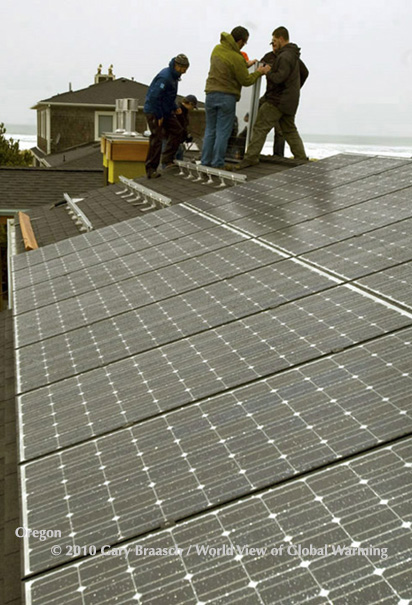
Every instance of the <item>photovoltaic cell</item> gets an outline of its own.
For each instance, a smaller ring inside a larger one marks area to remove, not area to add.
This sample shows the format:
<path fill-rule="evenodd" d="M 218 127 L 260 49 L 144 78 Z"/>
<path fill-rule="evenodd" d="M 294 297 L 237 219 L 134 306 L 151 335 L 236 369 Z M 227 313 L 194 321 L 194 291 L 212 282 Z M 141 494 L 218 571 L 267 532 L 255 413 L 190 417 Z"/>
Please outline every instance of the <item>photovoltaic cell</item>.
<path fill-rule="evenodd" d="M 359 280 L 359 283 L 388 298 L 395 302 L 400 303 L 408 307 L 412 307 L 412 261 L 398 266 L 386 269 L 378 274 L 369 276 Z"/>
<path fill-rule="evenodd" d="M 347 239 L 411 217 L 412 211 L 410 201 L 412 193 L 412 187 L 378 199 L 374 199 L 344 210 L 309 221 L 305 223 L 270 233 L 262 237 L 263 241 L 275 244 L 292 254 L 301 254 L 318 248 L 322 248 L 332 243 Z"/>
<path fill-rule="evenodd" d="M 244 230 L 255 237 L 268 233 L 273 230 L 297 224 L 353 206 L 357 206 L 361 203 L 396 191 L 411 184 L 412 180 L 412 167 L 408 165 L 407 170 L 403 167 L 388 172 L 393 174 L 390 179 L 387 172 L 334 188 L 330 188 L 323 185 L 302 188 L 302 193 L 296 201 L 290 201 L 282 194 L 282 190 L 277 188 L 272 192 L 268 192 L 261 195 L 258 200 L 251 199 L 241 203 L 246 209 L 239 216 L 228 219 L 233 226 Z M 215 216 L 227 209 L 236 213 L 239 203 L 234 203 L 207 212 Z M 288 191 L 293 186 L 288 183 Z"/>
<path fill-rule="evenodd" d="M 44 386 L 44 382 L 57 382 L 44 389 L 35 390 L 19 398 L 19 407 L 24 428 L 22 438 L 26 457 L 32 455 L 31 448 L 37 453 L 71 443 L 156 414 L 275 373 L 315 358 L 383 334 L 411 323 L 409 319 L 345 288 L 338 288 L 319 294 L 232 323 L 114 363 L 108 361 L 121 350 L 103 342 L 93 355 L 90 347 L 88 358 L 79 350 L 73 357 L 73 348 L 62 349 L 67 340 L 59 339 L 60 351 L 53 338 L 38 346 L 25 347 L 18 356 L 19 363 L 26 368 L 22 380 L 22 391 Z M 127 331 L 125 325 L 122 329 L 122 340 L 130 349 L 136 330 Z M 81 374 L 82 364 L 95 362 L 95 370 Z M 168 328 L 162 326 L 157 338 L 164 338 Z M 137 334 L 141 344 L 144 336 L 140 330 Z M 85 338 L 79 337 L 76 342 L 81 343 Z"/>
<path fill-rule="evenodd" d="M 16 298 L 15 314 L 27 313 L 23 321 L 29 322 L 29 318 L 39 309 L 48 307 L 51 311 L 54 303 L 66 302 L 68 314 L 72 305 L 86 306 L 82 302 L 88 294 L 95 293 L 102 299 L 109 300 L 119 290 L 132 291 L 136 300 L 142 305 L 169 296 L 171 290 L 176 294 L 239 274 L 284 259 L 273 250 L 255 241 L 245 240 L 237 244 L 221 247 L 214 251 L 189 258 L 173 264 L 169 264 L 154 271 L 150 269 L 145 272 L 147 255 L 142 253 L 137 259 L 136 265 L 141 259 L 141 269 L 130 266 L 131 258 L 126 260 L 120 259 L 50 280 L 47 284 L 42 283 L 19 291 Z M 23 318 L 19 317 L 18 326 L 20 328 Z"/>
<path fill-rule="evenodd" d="M 95 325 L 98 332 L 104 332 L 107 339 L 111 339 L 110 330 L 115 317 L 126 325 L 129 321 L 135 330 L 140 324 L 153 335 L 161 329 L 161 323 L 173 321 L 178 329 L 180 318 L 185 321 L 184 332 L 193 333 L 204 330 L 206 326 L 213 327 L 321 290 L 332 286 L 330 279 L 320 277 L 292 261 L 284 261 L 253 270 L 236 276 L 242 269 L 232 270 L 233 277 L 219 276 L 206 268 L 199 278 L 210 284 L 201 288 L 193 278 L 197 274 L 180 272 L 177 265 L 171 265 L 168 271 L 158 275 L 152 273 L 138 280 L 128 280 L 115 287 L 100 290 L 51 306 L 21 315 L 16 325 L 16 347 L 22 347 L 62 334 L 69 338 L 68 333 L 79 328 L 85 328 L 89 338 Z M 194 324 L 189 328 L 192 315 Z M 267 262 L 270 255 L 266 249 Z"/>
<path fill-rule="evenodd" d="M 378 229 L 372 232 L 331 245 L 302 256 L 319 266 L 334 272 L 347 279 L 355 279 L 403 263 L 412 259 L 412 219 L 406 219 L 398 223 Z"/>
<path fill-rule="evenodd" d="M 23 255 L 23 254 L 13 258 L 13 264 L 14 271 L 25 269 L 36 264 L 41 263 L 107 242 L 135 235 L 149 229 L 157 228 L 165 224 L 186 219 L 190 222 L 196 220 L 191 211 L 181 205 L 172 208 L 168 208 L 146 216 L 142 216 L 86 233 L 75 237 L 60 241 L 55 244 L 40 248 Z"/>
<path fill-rule="evenodd" d="M 95 305 L 99 313 L 97 297 L 89 295 L 84 309 L 74 308 L 72 318 L 66 315 L 67 325 L 61 317 L 48 328 L 48 312 L 44 313 L 44 326 L 42 327 L 40 312 L 37 316 L 38 323 L 30 322 L 25 335 L 17 330 L 18 338 L 17 344 L 23 345 L 29 341 L 36 341 L 16 350 L 17 363 L 26 369 L 24 380 L 28 378 L 29 368 L 37 386 L 89 370 L 157 347 L 231 322 L 247 316 L 330 286 L 332 282 L 294 264 L 295 275 L 289 276 L 275 265 L 203 288 L 116 316 L 116 308 L 123 303 L 116 298 L 101 301 L 102 312 L 109 318 L 92 323 L 85 310 L 89 307 L 91 316 Z M 77 329 L 78 319 L 76 311 L 83 316 L 85 326 Z M 272 284 L 278 282 L 279 291 Z"/>
<path fill-rule="evenodd" d="M 229 221 L 241 228 L 246 224 L 251 228 L 250 223 L 258 223 L 251 232 L 257 236 L 270 231 L 265 223 L 269 220 L 293 224 L 363 202 L 411 185 L 412 181 L 412 169 L 410 163 L 355 181 L 352 169 L 347 174 L 343 184 L 339 181 L 331 183 L 330 179 L 318 178 L 299 180 L 298 173 L 293 170 L 294 179 L 291 183 L 286 173 L 260 180 L 259 183 L 265 182 L 273 184 L 273 189 L 256 192 L 248 190 L 249 184 L 235 187 L 222 193 L 214 193 L 198 200 L 192 201 L 191 205 L 219 219 Z M 287 204 L 287 215 L 280 206 Z"/>
<path fill-rule="evenodd" d="M 411 329 L 350 352 L 346 352 L 214 398 L 68 450 L 23 467 L 24 484 L 29 512 L 23 524 L 28 527 L 41 527 L 52 520 L 56 528 L 69 527 L 63 550 L 73 543 L 81 546 L 109 540 L 113 543 L 190 515 L 265 487 L 393 438 L 408 434 L 412 428 L 412 375 L 405 371 L 411 351 Z M 48 545 L 32 539 L 28 541 L 32 571 L 60 563 L 68 557 L 50 559 Z M 79 505 L 88 498 L 86 510 Z"/>
<path fill-rule="evenodd" d="M 81 250 L 49 261 L 44 264 L 38 264 L 24 271 L 16 272 L 15 276 L 16 298 L 17 302 L 19 298 L 18 290 L 47 282 L 56 278 L 95 267 L 104 263 L 110 272 L 112 262 L 116 268 L 123 265 L 137 271 L 144 272 L 170 264 L 245 240 L 247 236 L 221 226 L 216 226 L 203 231 L 171 241 L 155 244 L 156 235 L 139 236 L 131 245 L 129 251 L 125 253 L 124 244 L 106 242 L 91 249 Z"/>
<path fill-rule="evenodd" d="M 80 236 L 15 260 L 15 310 L 24 521 L 25 526 L 61 529 L 62 556 L 51 557 L 49 542 L 25 540 L 25 572 L 36 573 L 65 565 L 25 583 L 29 602 L 89 605 L 95 603 L 203 604 L 306 603 L 388 602 L 405 605 L 410 585 L 411 449 L 408 440 L 384 449 L 383 444 L 411 434 L 410 364 L 411 316 L 396 309 L 397 302 L 407 303 L 410 287 L 406 234 L 410 215 L 411 161 L 400 159 L 339 156 L 225 190 L 213 190 L 192 203 L 223 226 L 180 206 Z M 190 543 L 258 545 L 276 542 L 286 545 L 332 544 L 390 546 L 388 560 L 373 552 L 353 556 L 287 553 L 276 557 L 253 553 L 213 556 L 185 551 L 173 557 L 94 557 L 73 566 L 67 545 L 105 544 L 124 545 L 139 536 L 139 543 L 188 547 Z M 392 296 L 395 282 L 394 307 L 385 306 L 304 266 L 256 244 L 252 236 L 260 236 L 294 254 L 315 250 L 306 257 L 320 267 L 343 261 L 347 275 L 366 276 L 360 284 L 383 296 Z M 356 256 L 355 235 L 366 239 L 365 251 Z M 224 221 L 245 230 L 244 234 L 223 227 Z M 374 454 L 359 455 L 374 446 Z M 327 472 L 318 471 L 334 461 Z"/>
<path fill-rule="evenodd" d="M 194 233 L 213 226 L 206 218 L 194 215 L 192 211 L 182 205 L 160 210 L 147 216 L 141 217 L 99 229 L 46 246 L 14 258 L 14 269 L 18 274 L 19 270 L 49 261 L 79 253 L 95 249 L 101 250 L 104 245 L 110 244 L 113 250 L 121 249 L 127 243 L 134 244 L 135 251 L 161 240 L 175 239 L 186 233 Z"/>
<path fill-rule="evenodd" d="M 83 605 L 109 604 L 118 595 L 123 603 L 135 602 L 161 605 L 176 602 L 180 604 L 217 603 L 233 604 L 330 602 L 341 605 L 351 602 L 373 603 L 382 602 L 403 603 L 409 600 L 412 575 L 410 564 L 412 483 L 411 478 L 411 440 L 359 457 L 302 480 L 268 491 L 137 541 L 121 544 L 125 549 L 123 556 L 98 556 L 47 574 L 26 583 L 26 598 L 34 605 L 77 603 L 76 598 L 80 593 Z M 164 556 L 150 554 L 138 555 L 145 549 L 181 549 L 175 554 Z M 266 552 L 250 550 L 266 548 Z"/>
<path fill-rule="evenodd" d="M 302 175 L 305 180 L 310 180 L 315 177 L 319 181 L 319 174 L 325 179 L 325 183 L 334 185 L 366 178 L 372 175 L 377 175 L 404 166 L 410 166 L 410 161 L 406 158 L 395 158 L 379 156 L 373 157 L 366 157 L 362 160 L 353 162 L 354 163 L 337 160 L 338 163 L 333 164 L 333 158 L 327 158 L 327 161 L 306 164 L 297 168 L 291 173 L 285 174 L 285 179 L 291 181 L 295 181 L 295 177 Z"/>

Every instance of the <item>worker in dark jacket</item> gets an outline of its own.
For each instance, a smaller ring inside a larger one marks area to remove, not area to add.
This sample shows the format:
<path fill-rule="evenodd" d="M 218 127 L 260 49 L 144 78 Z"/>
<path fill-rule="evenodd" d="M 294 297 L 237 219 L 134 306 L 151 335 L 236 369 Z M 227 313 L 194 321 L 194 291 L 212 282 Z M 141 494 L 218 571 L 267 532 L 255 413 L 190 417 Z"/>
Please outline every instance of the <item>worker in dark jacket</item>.
<path fill-rule="evenodd" d="M 184 148 L 182 143 L 189 143 L 194 139 L 190 133 L 189 116 L 190 112 L 197 108 L 197 99 L 195 95 L 189 94 L 183 100 L 179 105 L 181 112 L 176 115 L 178 119 L 182 128 L 182 133 L 180 143 L 175 157 L 179 160 L 183 160 Z"/>
<path fill-rule="evenodd" d="M 282 131 L 278 122 L 276 122 L 274 126 L 275 133 L 274 140 L 273 151 L 273 155 L 281 157 L 284 157 L 285 139 Z M 278 45 L 273 41 L 271 42 L 272 50 L 264 55 L 264 56 L 261 60 L 262 63 L 270 65 L 271 67 L 275 64 L 276 54 L 273 49 Z M 299 57 L 300 83 L 300 87 L 302 87 L 308 76 L 308 72 L 307 68 Z M 270 85 L 268 81 L 268 89 Z M 265 97 L 263 97 L 262 102 L 263 102 Z"/>
<path fill-rule="evenodd" d="M 186 72 L 189 66 L 188 58 L 183 54 L 179 54 L 171 60 L 168 67 L 160 71 L 150 85 L 145 99 L 144 111 L 151 134 L 148 155 L 146 161 L 146 173 L 148 178 L 155 178 L 161 175 L 157 171 L 160 161 L 163 137 L 167 138 L 166 148 L 163 155 L 163 162 L 166 166 L 173 165 L 173 159 L 181 141 L 182 129 L 176 114 L 181 112 L 176 103 L 178 84 L 182 74 Z"/>
<path fill-rule="evenodd" d="M 189 130 L 190 127 L 189 122 L 189 115 L 192 110 L 197 109 L 198 100 L 195 95 L 189 94 L 182 100 L 184 101 L 178 103 L 178 108 L 176 111 L 176 116 L 182 128 L 180 142 L 179 146 L 174 157 L 178 160 L 183 160 L 184 154 L 184 148 L 183 143 L 188 143 L 193 141 L 193 138 Z M 162 144 L 162 152 L 164 155 L 167 145 L 167 139 L 163 139 Z M 163 170 L 167 165 L 162 164 Z"/>
<path fill-rule="evenodd" d="M 307 160 L 304 146 L 295 124 L 295 116 L 299 103 L 302 69 L 302 79 L 306 79 L 308 72 L 303 63 L 299 61 L 300 55 L 300 49 L 294 44 L 289 42 L 289 33 L 285 27 L 278 27 L 272 34 L 273 48 L 275 56 L 271 70 L 267 75 L 267 90 L 261 101 L 251 140 L 244 159 L 240 164 L 238 168 L 244 168 L 258 163 L 261 150 L 265 142 L 267 135 L 274 126 L 278 122 L 295 159 Z"/>

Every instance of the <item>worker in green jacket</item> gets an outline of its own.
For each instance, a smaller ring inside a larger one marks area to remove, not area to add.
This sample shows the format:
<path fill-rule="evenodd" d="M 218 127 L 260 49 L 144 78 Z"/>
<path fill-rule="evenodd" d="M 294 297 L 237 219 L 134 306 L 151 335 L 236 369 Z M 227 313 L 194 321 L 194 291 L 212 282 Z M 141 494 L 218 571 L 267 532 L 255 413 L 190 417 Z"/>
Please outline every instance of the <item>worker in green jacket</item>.
<path fill-rule="evenodd" d="M 236 102 L 240 99 L 241 87 L 253 85 L 257 79 L 270 71 L 270 66 L 260 66 L 254 73 L 249 74 L 246 62 L 240 51 L 248 41 L 249 33 L 245 27 L 237 26 L 230 34 L 222 32 L 220 42 L 212 51 L 210 68 L 206 84 L 206 100 L 205 104 L 206 116 L 206 126 L 201 159 L 202 165 L 220 168 L 224 166 L 225 160 L 225 155 L 229 138 L 232 131 L 236 107 Z"/>

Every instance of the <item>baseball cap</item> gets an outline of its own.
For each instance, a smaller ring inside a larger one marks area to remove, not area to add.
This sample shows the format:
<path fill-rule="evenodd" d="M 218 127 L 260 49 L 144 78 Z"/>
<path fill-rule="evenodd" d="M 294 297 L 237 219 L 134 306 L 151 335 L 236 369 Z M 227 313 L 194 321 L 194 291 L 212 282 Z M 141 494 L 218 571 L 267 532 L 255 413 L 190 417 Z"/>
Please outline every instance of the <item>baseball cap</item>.
<path fill-rule="evenodd" d="M 198 101 L 195 95 L 194 95 L 188 94 L 190 95 L 185 96 L 184 101 L 192 104 L 194 108 L 197 108 L 197 105 Z"/>

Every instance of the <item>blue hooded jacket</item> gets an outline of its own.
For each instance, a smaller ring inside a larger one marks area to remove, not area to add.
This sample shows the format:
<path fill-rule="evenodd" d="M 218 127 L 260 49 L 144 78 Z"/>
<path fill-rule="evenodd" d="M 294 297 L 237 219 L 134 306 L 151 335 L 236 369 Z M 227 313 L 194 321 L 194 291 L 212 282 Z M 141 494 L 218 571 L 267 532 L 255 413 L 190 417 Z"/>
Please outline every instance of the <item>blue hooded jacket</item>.
<path fill-rule="evenodd" d="M 169 116 L 173 111 L 177 109 L 176 99 L 178 84 L 181 74 L 174 69 L 174 63 L 175 57 L 169 62 L 169 66 L 158 73 L 150 84 L 143 109 L 144 113 L 153 114 L 159 119 Z"/>

